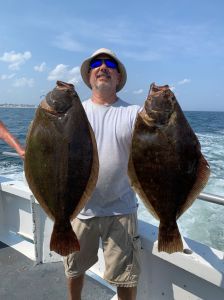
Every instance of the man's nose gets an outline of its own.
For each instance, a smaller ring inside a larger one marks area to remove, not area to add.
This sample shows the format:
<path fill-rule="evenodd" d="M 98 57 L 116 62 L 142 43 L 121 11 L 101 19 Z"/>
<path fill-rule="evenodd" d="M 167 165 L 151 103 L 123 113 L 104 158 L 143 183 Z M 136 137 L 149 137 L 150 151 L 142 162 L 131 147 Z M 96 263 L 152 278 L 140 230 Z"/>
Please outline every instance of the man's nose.
<path fill-rule="evenodd" d="M 100 67 L 101 71 L 103 69 L 108 69 L 108 68 L 105 63 L 105 61 L 103 61 Z"/>

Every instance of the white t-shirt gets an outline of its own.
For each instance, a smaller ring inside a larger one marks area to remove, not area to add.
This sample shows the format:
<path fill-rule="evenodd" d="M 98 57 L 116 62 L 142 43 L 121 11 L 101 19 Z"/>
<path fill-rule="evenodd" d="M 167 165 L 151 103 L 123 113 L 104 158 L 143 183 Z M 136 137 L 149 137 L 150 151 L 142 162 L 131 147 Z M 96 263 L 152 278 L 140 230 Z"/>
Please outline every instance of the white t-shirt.
<path fill-rule="evenodd" d="M 78 216 L 78 218 L 83 219 L 90 218 L 96 216 L 107 216 L 134 213 L 137 209 L 137 200 L 135 194 L 131 188 L 130 185 L 127 173 L 129 154 L 134 124 L 137 114 L 140 110 L 140 106 L 136 105 L 131 105 L 119 99 L 113 105 L 100 105 L 95 103 L 94 104 L 90 98 L 82 103 L 90 123 L 94 131 L 97 144 L 99 160 L 99 174 L 97 184 L 91 198 Z"/>

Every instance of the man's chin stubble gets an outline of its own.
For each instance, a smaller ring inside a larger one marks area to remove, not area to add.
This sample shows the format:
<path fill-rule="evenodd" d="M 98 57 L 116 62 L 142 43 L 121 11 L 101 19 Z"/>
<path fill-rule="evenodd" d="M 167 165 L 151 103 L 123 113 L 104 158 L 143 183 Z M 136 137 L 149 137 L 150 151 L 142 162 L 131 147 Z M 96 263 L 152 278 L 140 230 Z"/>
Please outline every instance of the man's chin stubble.
<path fill-rule="evenodd" d="M 111 86 L 109 84 L 105 83 L 100 83 L 102 84 L 98 84 L 95 86 L 96 90 L 101 91 L 107 91 L 108 89 L 108 92 L 111 88 Z"/>

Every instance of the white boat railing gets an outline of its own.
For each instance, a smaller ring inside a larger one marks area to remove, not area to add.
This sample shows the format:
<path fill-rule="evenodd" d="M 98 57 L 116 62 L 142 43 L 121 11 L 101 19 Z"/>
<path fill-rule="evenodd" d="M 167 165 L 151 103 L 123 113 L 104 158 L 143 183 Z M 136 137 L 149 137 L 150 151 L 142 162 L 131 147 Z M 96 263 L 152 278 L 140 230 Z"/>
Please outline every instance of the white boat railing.
<path fill-rule="evenodd" d="M 224 206 L 224 197 L 208 193 L 200 193 L 200 195 L 196 198 L 207 202 L 208 202 Z"/>
<path fill-rule="evenodd" d="M 223 262 L 224 254 L 223 252 L 192 240 L 185 237 L 183 238 L 184 248 L 190 251 L 168 254 L 164 252 L 158 252 L 157 241 L 158 231 L 157 227 L 143 221 L 139 220 L 139 233 L 141 241 L 141 263 L 142 269 L 138 291 L 138 300 L 146 300 L 150 299 L 159 300 L 178 300 L 187 299 L 191 300 L 202 299 L 208 300 L 213 299 L 220 300 L 224 300 L 224 266 Z M 49 250 L 49 246 L 53 223 L 44 212 L 32 194 L 25 182 L 19 181 L 13 181 L 8 178 L 1 177 L 0 180 L 0 240 L 30 258 L 36 263 L 48 263 L 61 261 L 61 257 L 57 254 Z M 95 277 L 101 278 L 103 283 L 104 264 L 103 253 L 101 246 L 98 254 L 99 260 L 90 270 Z M 199 199 L 219 204 L 222 197 L 202 193 Z"/>
<path fill-rule="evenodd" d="M 3 151 L 1 154 L 5 156 L 14 157 L 20 158 L 19 154 L 15 152 L 11 152 Z"/>

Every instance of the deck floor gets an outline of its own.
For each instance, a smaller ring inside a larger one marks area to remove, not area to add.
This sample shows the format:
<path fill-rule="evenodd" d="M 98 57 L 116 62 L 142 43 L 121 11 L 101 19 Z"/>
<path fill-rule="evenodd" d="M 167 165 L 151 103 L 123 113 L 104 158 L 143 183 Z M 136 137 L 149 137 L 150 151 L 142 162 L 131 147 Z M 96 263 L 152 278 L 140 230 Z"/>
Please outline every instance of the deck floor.
<path fill-rule="evenodd" d="M 66 279 L 64 273 L 64 268 L 62 262 L 34 265 L 34 262 L 17 251 L 10 247 L 0 242 L 0 300 L 7 300 L 59 300 L 67 299 Z M 114 294 L 114 292 L 88 276 L 86 276 L 82 297 L 83 300 L 108 300 L 112 298 Z"/>

